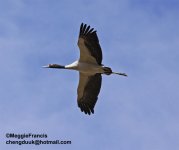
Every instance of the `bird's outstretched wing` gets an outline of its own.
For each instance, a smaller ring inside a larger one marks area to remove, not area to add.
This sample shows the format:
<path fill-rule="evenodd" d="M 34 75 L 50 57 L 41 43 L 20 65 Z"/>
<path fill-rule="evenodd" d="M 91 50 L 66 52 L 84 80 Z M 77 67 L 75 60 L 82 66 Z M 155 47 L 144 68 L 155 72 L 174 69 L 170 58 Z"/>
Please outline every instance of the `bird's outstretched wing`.
<path fill-rule="evenodd" d="M 97 74 L 89 76 L 85 74 L 81 73 L 80 74 L 79 78 L 80 78 L 77 92 L 78 94 L 77 103 L 78 101 L 78 107 L 80 107 L 81 111 L 85 113 L 85 114 L 89 114 L 94 113 L 94 107 L 97 101 L 99 92 L 100 92 L 101 85 L 102 81 L 102 77 L 101 74 Z"/>
<path fill-rule="evenodd" d="M 80 31 L 79 35 L 78 44 L 80 51 L 80 59 L 78 59 L 82 62 L 94 63 L 100 65 L 101 65 L 102 61 L 102 52 L 99 42 L 96 32 L 97 31 L 93 31 L 94 29 L 95 28 L 90 28 L 90 26 L 86 26 L 88 25 L 82 23 L 80 27 Z"/>

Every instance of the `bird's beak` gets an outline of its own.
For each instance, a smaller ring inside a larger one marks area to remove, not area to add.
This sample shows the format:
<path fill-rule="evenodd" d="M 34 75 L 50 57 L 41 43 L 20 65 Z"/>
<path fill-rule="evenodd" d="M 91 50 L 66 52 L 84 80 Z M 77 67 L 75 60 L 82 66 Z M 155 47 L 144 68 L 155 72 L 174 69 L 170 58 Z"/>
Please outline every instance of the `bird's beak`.
<path fill-rule="evenodd" d="M 45 66 L 41 66 L 44 68 L 49 68 L 49 65 Z"/>

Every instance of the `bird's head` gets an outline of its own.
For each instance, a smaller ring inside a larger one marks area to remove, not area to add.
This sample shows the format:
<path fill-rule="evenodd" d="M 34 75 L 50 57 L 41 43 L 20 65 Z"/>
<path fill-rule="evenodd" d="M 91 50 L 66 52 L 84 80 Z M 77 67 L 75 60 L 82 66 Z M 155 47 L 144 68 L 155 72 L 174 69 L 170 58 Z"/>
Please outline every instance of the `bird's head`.
<path fill-rule="evenodd" d="M 47 66 L 43 66 L 43 68 L 51 68 L 64 69 L 66 67 L 61 65 L 55 64 L 48 64 Z"/>

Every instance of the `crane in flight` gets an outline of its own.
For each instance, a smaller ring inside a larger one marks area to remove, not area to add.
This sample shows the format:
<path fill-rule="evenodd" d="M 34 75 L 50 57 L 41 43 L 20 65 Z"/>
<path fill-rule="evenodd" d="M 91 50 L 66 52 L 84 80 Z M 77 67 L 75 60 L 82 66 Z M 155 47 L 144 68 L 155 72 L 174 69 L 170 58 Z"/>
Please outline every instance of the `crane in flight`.
<path fill-rule="evenodd" d="M 95 30 L 86 24 L 81 23 L 78 41 L 78 46 L 80 50 L 80 59 L 68 65 L 63 66 L 58 64 L 50 64 L 42 67 L 48 68 L 63 69 L 67 69 L 79 71 L 79 82 L 77 92 L 77 100 L 78 106 L 81 110 L 83 112 L 86 114 L 91 115 L 89 114 L 94 113 L 94 108 L 97 101 L 101 86 L 102 81 L 102 77 L 101 74 L 109 75 L 114 74 L 125 76 L 128 76 L 124 73 L 113 72 L 111 68 L 107 67 L 102 64 L 102 51 L 99 42 L 97 34 Z"/>

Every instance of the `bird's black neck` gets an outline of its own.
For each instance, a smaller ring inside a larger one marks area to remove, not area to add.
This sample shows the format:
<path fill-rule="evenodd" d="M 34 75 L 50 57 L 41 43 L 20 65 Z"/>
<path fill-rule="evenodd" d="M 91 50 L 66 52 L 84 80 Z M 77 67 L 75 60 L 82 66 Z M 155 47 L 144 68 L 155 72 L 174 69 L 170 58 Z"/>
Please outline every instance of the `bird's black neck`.
<path fill-rule="evenodd" d="M 49 68 L 54 68 L 61 69 L 65 69 L 65 66 L 60 65 L 56 64 L 49 64 Z"/>

